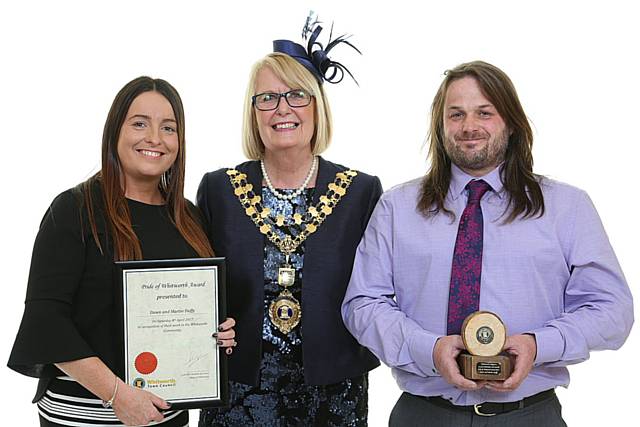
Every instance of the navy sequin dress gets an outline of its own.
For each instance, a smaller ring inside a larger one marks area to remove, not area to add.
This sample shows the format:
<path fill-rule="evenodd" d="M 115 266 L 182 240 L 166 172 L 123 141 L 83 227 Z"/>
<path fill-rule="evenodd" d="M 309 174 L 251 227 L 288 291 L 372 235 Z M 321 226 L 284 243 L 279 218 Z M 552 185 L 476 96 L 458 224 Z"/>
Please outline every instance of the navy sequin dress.
<path fill-rule="evenodd" d="M 253 386 L 234 382 L 230 382 L 230 409 L 208 409 L 201 411 L 199 427 L 223 426 L 367 426 L 367 374 L 331 385 L 317 386 L 305 384 L 302 351 L 303 332 L 300 324 L 287 334 L 283 334 L 271 323 L 268 313 L 269 305 L 279 294 L 282 289 L 277 282 L 278 269 L 285 261 L 283 254 L 265 237 L 264 256 L 264 288 L 265 296 L 263 309 L 262 350 L 259 385 Z M 266 188 L 262 188 L 262 204 L 271 210 L 271 216 L 283 215 L 287 220 L 278 232 L 296 235 L 303 229 L 291 221 L 294 213 L 305 214 L 315 189 L 306 189 L 303 193 L 288 201 L 277 198 Z M 297 272 L 295 282 L 289 289 L 298 301 L 302 303 L 302 271 L 304 256 L 304 243 L 291 254 L 290 262 Z M 290 195 L 294 190 L 279 190 Z"/>

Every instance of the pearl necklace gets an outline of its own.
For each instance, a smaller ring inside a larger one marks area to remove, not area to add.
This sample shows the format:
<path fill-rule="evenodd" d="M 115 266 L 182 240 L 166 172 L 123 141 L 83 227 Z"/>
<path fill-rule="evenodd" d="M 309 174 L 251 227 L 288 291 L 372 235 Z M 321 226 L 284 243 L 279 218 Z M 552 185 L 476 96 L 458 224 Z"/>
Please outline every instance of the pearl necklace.
<path fill-rule="evenodd" d="M 276 190 L 271 181 L 267 173 L 265 165 L 264 160 L 260 159 L 260 164 L 263 176 L 269 190 L 278 198 L 284 200 L 291 200 L 298 196 L 298 195 L 302 193 L 309 183 L 316 169 L 318 164 L 318 157 L 314 155 L 311 167 L 304 181 L 301 186 L 292 193 L 288 195 L 287 194 L 283 194 Z"/>

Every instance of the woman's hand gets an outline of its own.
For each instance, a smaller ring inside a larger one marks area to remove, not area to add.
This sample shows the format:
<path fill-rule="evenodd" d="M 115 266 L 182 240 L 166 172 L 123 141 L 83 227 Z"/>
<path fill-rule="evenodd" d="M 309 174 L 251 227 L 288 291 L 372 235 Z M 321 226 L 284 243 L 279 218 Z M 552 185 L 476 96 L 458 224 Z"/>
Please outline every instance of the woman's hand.
<path fill-rule="evenodd" d="M 127 426 L 132 426 L 147 425 L 153 421 L 159 422 L 165 418 L 159 409 L 170 409 L 170 404 L 152 393 L 128 385 L 118 379 L 119 383 L 119 387 L 115 398 L 112 405 L 113 410 L 120 421 Z"/>
<path fill-rule="evenodd" d="M 153 421 L 162 421 L 164 417 L 157 408 L 167 409 L 171 406 L 160 398 L 149 392 L 129 386 L 116 376 L 99 358 L 93 356 L 86 358 L 72 361 L 56 363 L 57 367 L 68 375 L 75 379 L 83 386 L 101 399 L 108 402 L 113 396 L 112 407 L 119 420 L 126 425 L 146 425 Z"/>
<path fill-rule="evenodd" d="M 235 332 L 233 328 L 237 322 L 232 318 L 227 318 L 224 322 L 219 325 L 218 331 L 213 334 L 213 337 L 217 340 L 217 344 L 222 347 L 226 347 L 226 354 L 228 355 L 232 354 L 233 348 L 238 344 L 235 340 Z"/>

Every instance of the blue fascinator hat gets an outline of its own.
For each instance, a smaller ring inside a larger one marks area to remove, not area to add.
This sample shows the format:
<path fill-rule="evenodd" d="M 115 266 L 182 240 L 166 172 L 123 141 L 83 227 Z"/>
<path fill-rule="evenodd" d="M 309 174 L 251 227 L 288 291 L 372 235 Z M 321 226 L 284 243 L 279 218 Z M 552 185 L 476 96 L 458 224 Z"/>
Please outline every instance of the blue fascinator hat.
<path fill-rule="evenodd" d="M 358 84 L 351 72 L 342 64 L 329 58 L 328 53 L 336 46 L 340 44 L 345 44 L 349 46 L 357 52 L 361 54 L 359 50 L 347 40 L 350 36 L 342 35 L 332 40 L 333 24 L 330 31 L 329 40 L 326 47 L 316 40 L 323 29 L 313 11 L 311 11 L 305 22 L 302 32 L 302 36 L 303 40 L 307 40 L 307 46 L 306 48 L 299 44 L 289 40 L 273 40 L 273 51 L 283 53 L 292 57 L 312 73 L 321 85 L 325 81 L 334 84 L 339 83 L 344 78 L 345 72 Z"/>

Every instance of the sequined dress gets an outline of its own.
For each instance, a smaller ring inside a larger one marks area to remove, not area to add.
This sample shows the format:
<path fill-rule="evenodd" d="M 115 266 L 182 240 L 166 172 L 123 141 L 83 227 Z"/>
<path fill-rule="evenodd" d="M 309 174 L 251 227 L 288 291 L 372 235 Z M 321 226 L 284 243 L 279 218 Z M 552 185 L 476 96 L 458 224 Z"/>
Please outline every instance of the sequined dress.
<path fill-rule="evenodd" d="M 265 236 L 264 255 L 264 293 L 262 343 L 262 354 L 259 385 L 253 386 L 234 382 L 230 382 L 230 409 L 208 409 L 201 411 L 199 426 L 350 426 L 367 426 L 367 374 L 334 384 L 323 386 L 305 385 L 302 352 L 303 331 L 300 324 L 287 334 L 283 334 L 272 324 L 268 314 L 269 306 L 282 290 L 277 281 L 278 269 L 285 261 L 283 254 Z M 284 201 L 274 196 L 268 188 L 262 188 L 262 204 L 270 209 L 272 218 L 282 214 L 287 219 L 277 232 L 297 235 L 302 228 L 291 220 L 295 213 L 304 214 L 310 204 L 315 189 L 309 188 L 291 200 Z M 290 263 L 296 270 L 296 281 L 289 289 L 297 300 L 302 304 L 302 270 L 304 258 L 304 243 L 290 256 Z M 279 190 L 285 194 L 291 194 L 294 190 Z"/>

